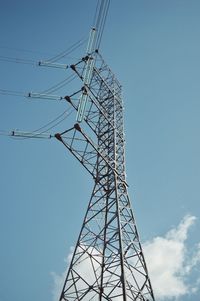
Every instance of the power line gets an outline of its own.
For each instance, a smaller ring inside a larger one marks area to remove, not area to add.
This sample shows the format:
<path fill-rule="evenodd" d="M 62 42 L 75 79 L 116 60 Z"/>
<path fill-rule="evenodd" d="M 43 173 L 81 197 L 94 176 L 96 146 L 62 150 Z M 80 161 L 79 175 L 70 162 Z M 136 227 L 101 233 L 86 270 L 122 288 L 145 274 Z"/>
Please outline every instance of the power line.
<path fill-rule="evenodd" d="M 72 74 L 66 78 L 53 86 L 47 89 L 40 93 L 38 93 L 38 95 L 41 94 L 41 95 L 45 93 L 46 94 L 48 94 L 56 91 L 60 89 L 68 84 L 73 81 L 76 77 L 76 75 Z M 12 90 L 4 89 L 0 89 L 0 94 L 3 95 L 17 96 L 21 96 L 25 97 L 29 94 L 28 93 Z"/>
<path fill-rule="evenodd" d="M 101 22 L 99 26 L 99 31 L 97 39 L 97 47 L 95 48 L 99 49 L 103 34 L 104 30 L 107 17 L 110 4 L 110 0 L 104 0 L 107 2 L 104 4 L 101 20 Z"/>
<path fill-rule="evenodd" d="M 9 136 L 15 139 L 17 139 L 24 140 L 33 138 L 46 139 L 52 138 L 55 136 L 50 134 L 49 135 L 48 131 L 54 128 L 58 125 L 60 124 L 70 116 L 74 110 L 74 108 L 68 108 L 68 109 L 63 112 L 63 113 L 59 115 L 55 118 L 43 126 L 33 131 L 27 132 L 23 132 L 16 130 L 10 131 L 0 130 L 0 135 L 3 136 Z"/>
<path fill-rule="evenodd" d="M 21 64 L 25 64 L 34 65 L 37 63 L 34 60 L 21 58 L 12 57 L 4 56 L 1 55 L 0 57 L 0 61 L 5 62 L 16 63 Z"/>
<path fill-rule="evenodd" d="M 23 92 L 13 90 L 1 89 L 0 90 L 0 94 L 3 95 L 19 96 L 25 96 L 25 93 Z"/>
<path fill-rule="evenodd" d="M 16 130 L 8 131 L 6 131 L 0 130 L 0 135 L 3 136 L 8 136 L 16 140 L 16 139 L 18 140 L 22 140 L 30 138 L 32 138 L 47 139 L 54 138 L 54 135 L 48 134 L 41 134 L 35 135 L 33 136 L 31 132 L 24 132 Z"/>
<path fill-rule="evenodd" d="M 30 53 L 44 55 L 54 55 L 49 53 L 36 50 L 25 49 L 23 48 L 19 48 L 8 46 L 0 46 L 1 49 L 4 49 L 14 51 L 28 53 Z"/>
<path fill-rule="evenodd" d="M 48 93 L 46 94 L 54 92 L 60 89 L 71 82 L 76 78 L 76 75 L 72 74 L 60 82 L 56 84 L 48 89 L 43 91 L 42 93 Z"/>
<path fill-rule="evenodd" d="M 95 11 L 93 22 L 93 26 L 96 27 L 97 17 L 98 19 L 98 13 L 100 5 L 101 0 L 98 0 Z"/>
<path fill-rule="evenodd" d="M 48 62 L 55 62 L 59 60 L 64 57 L 68 56 L 78 48 L 82 46 L 88 40 L 85 38 L 79 40 L 73 44 L 65 50 L 58 54 L 54 56 L 47 60 L 45 61 Z M 19 64 L 38 65 L 38 62 L 34 60 L 30 59 L 16 57 L 0 55 L 0 61 L 3 62 L 15 63 Z M 7 47 L 1 46 L 0 48 L 11 49 L 19 51 L 26 52 L 35 53 L 36 51 L 27 50 L 18 48 Z M 41 52 L 36 52 L 39 53 Z"/>
<path fill-rule="evenodd" d="M 68 48 L 57 55 L 45 61 L 50 62 L 54 62 L 59 60 L 64 57 L 68 56 L 70 54 L 85 43 L 86 43 L 87 39 L 82 39 L 78 41 Z"/>
<path fill-rule="evenodd" d="M 74 108 L 71 108 L 66 110 L 61 114 L 59 115 L 51 121 L 49 122 L 43 126 L 31 132 L 34 136 L 40 135 L 46 133 L 51 129 L 55 128 L 58 125 L 68 118 L 74 110 Z M 62 119 L 60 118 L 63 117 Z M 36 133 L 35 135 L 33 134 Z M 51 125 L 52 124 L 54 125 Z M 52 126 L 49 126 L 50 125 Z M 47 127 L 49 128 L 46 128 Z M 46 130 L 43 130 L 44 129 Z M 44 131 L 41 131 L 42 130 Z M 37 133 L 38 132 L 40 133 Z"/>

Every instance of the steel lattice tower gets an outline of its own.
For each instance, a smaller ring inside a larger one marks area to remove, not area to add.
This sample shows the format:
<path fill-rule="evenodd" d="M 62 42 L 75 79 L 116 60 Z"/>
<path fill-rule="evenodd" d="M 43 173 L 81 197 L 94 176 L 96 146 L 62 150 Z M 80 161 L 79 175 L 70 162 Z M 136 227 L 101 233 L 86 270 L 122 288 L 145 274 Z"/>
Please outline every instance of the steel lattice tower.
<path fill-rule="evenodd" d="M 77 120 L 82 119 L 82 123 L 78 122 L 72 127 L 61 133 L 54 135 L 78 160 L 87 170 L 94 180 L 94 186 L 81 229 L 59 300 L 63 301 L 88 300 L 99 301 L 107 300 L 114 301 L 129 301 L 134 300 L 153 301 L 154 297 L 135 221 L 128 194 L 125 170 L 125 147 L 123 112 L 123 104 L 121 92 L 121 86 L 97 50 L 82 59 L 71 67 L 82 83 L 78 91 L 64 98 L 78 111 Z M 85 81 L 89 69 L 91 72 L 88 83 Z"/>
<path fill-rule="evenodd" d="M 96 21 L 95 26 L 91 31 L 86 55 L 76 63 L 70 66 L 79 81 L 79 90 L 66 96 L 50 95 L 49 91 L 57 89 L 48 89 L 46 93 L 29 93 L 27 97 L 61 100 L 65 99 L 68 103 L 77 113 L 77 123 L 63 132 L 48 136 L 45 131 L 38 134 L 35 130 L 33 133 L 13 131 L 8 135 L 16 137 L 35 138 L 57 138 L 85 168 L 92 177 L 94 186 L 81 229 L 68 270 L 61 293 L 59 301 L 155 301 L 153 292 L 136 225 L 133 212 L 128 194 L 125 169 L 125 146 L 122 93 L 120 84 L 98 51 L 101 39 L 110 0 L 99 0 L 96 12 Z M 40 66 L 68 69 L 68 65 L 57 63 L 57 59 L 64 56 L 65 52 L 48 61 L 39 62 Z M 74 78 L 69 77 L 68 83 Z M 59 87 L 63 87 L 64 80 Z M 74 49 L 74 45 L 70 50 Z"/>

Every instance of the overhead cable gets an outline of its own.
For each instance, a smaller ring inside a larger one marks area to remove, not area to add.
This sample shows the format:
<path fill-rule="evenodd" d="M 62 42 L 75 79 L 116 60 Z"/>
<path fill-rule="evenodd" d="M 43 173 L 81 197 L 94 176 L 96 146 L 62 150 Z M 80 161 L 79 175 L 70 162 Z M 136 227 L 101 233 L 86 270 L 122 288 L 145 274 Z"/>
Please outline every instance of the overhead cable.
<path fill-rule="evenodd" d="M 59 60 L 64 57 L 68 56 L 70 54 L 85 43 L 86 43 L 87 39 L 82 39 L 78 41 L 68 48 L 57 55 L 45 61 L 48 62 L 54 62 Z"/>
<path fill-rule="evenodd" d="M 27 132 L 15 130 L 11 131 L 7 132 L 9 131 L 0 130 L 0 135 L 3 136 L 10 136 L 15 139 L 19 139 L 22 140 L 34 138 L 47 139 L 52 138 L 55 136 L 48 133 L 47 132 L 52 129 L 54 128 L 68 118 L 74 110 L 74 108 L 71 108 L 64 111 L 64 112 L 43 126 L 33 131 Z"/>
<path fill-rule="evenodd" d="M 101 3 L 101 7 L 100 5 L 99 12 L 98 17 L 97 17 L 95 26 L 97 30 L 96 47 L 96 49 L 99 49 L 102 38 L 102 37 L 104 30 L 107 17 L 110 4 L 110 0 L 102 0 Z"/>
<path fill-rule="evenodd" d="M 33 60 L 29 59 L 18 58 L 14 57 L 3 56 L 0 56 L 0 61 L 13 63 L 26 64 L 30 65 L 34 65 L 37 63 Z"/>
<path fill-rule="evenodd" d="M 23 92 L 16 91 L 14 90 L 0 89 L 0 94 L 3 95 L 19 96 L 25 96 L 25 93 Z"/>
<path fill-rule="evenodd" d="M 76 75 L 72 74 L 60 82 L 56 84 L 48 89 L 47 89 L 40 93 L 46 93 L 46 94 L 54 92 L 60 89 L 71 82 L 76 78 Z"/>

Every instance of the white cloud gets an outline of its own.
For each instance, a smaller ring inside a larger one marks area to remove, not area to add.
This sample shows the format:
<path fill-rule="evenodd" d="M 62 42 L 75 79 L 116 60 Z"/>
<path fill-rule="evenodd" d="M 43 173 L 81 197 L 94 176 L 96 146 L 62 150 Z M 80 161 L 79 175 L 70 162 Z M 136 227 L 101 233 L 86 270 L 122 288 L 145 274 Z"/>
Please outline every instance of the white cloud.
<path fill-rule="evenodd" d="M 53 297 L 53 301 L 58 301 L 60 296 L 64 281 L 64 280 L 66 276 L 67 270 L 65 271 L 60 275 L 56 274 L 55 272 L 51 272 L 51 276 L 53 277 L 54 284 L 52 292 Z"/>
<path fill-rule="evenodd" d="M 200 287 L 200 276 L 196 276 L 196 281 L 192 286 L 189 282 L 190 277 L 200 263 L 200 243 L 196 246 L 188 247 L 186 242 L 188 237 L 188 232 L 190 228 L 195 222 L 196 218 L 190 215 L 186 215 L 178 226 L 173 228 L 163 236 L 154 237 L 151 241 L 146 242 L 143 246 L 146 260 L 151 279 L 152 284 L 157 301 L 161 300 L 177 300 L 185 295 L 196 293 Z M 52 274 L 54 280 L 53 297 L 53 301 L 58 301 L 64 281 L 66 276 L 67 270 L 65 270 L 60 276 L 53 272 Z M 84 260 L 79 268 L 81 269 L 81 273 L 92 274 L 88 271 L 87 264 L 87 260 Z M 71 248 L 70 252 L 65 261 L 67 266 L 69 265 L 73 252 L 73 248 Z"/>
<path fill-rule="evenodd" d="M 188 294 L 197 292 L 199 288 L 199 280 L 193 285 L 189 284 L 189 279 L 194 269 L 200 262 L 200 244 L 196 246 L 196 247 L 192 255 L 187 246 L 186 241 L 188 237 L 188 232 L 190 228 L 194 223 L 196 219 L 194 216 L 188 215 L 187 214 L 176 228 L 171 229 L 167 234 L 162 237 L 156 237 L 152 240 L 144 244 L 144 251 L 152 283 L 157 300 L 173 300 Z"/>
<path fill-rule="evenodd" d="M 87 279 L 87 284 L 88 282 L 91 286 L 94 282 L 95 280 L 95 275 L 99 276 L 101 272 L 100 264 L 101 262 L 101 253 L 97 250 L 93 248 L 86 248 L 86 247 L 82 245 L 79 249 L 78 247 L 78 252 L 84 250 L 86 251 L 81 255 L 81 256 L 79 264 L 76 266 L 75 270 L 81 275 L 82 279 Z M 54 282 L 54 287 L 52 292 L 53 294 L 53 301 L 58 301 L 60 296 L 67 273 L 68 269 L 67 269 L 60 275 L 59 275 L 53 272 L 50 274 L 53 276 Z M 66 259 L 64 260 L 67 264 L 68 267 L 69 265 L 73 255 L 74 249 L 75 248 L 71 247 L 70 252 Z M 80 284 L 76 283 L 77 288 L 83 290 L 85 289 L 85 285 L 84 282 L 80 281 Z M 91 259 L 88 255 L 88 254 L 92 254 L 95 259 L 95 261 L 94 259 L 91 266 Z M 118 268 L 114 267 L 113 270 L 117 274 L 119 274 L 118 269 Z M 121 298 L 116 298 L 115 296 L 115 301 L 121 301 Z M 119 279 L 113 275 L 112 280 L 113 281 L 117 279 L 115 278 Z M 106 273 L 104 274 L 105 278 L 109 276 L 109 275 L 110 274 Z M 92 298 L 87 299 L 91 301 Z M 116 292 L 118 290 L 115 290 L 115 294 Z M 95 274 L 94 273 L 94 269 L 95 270 Z M 121 292 L 120 288 L 119 291 Z M 96 294 L 95 291 L 94 294 Z"/>
<path fill-rule="evenodd" d="M 74 247 L 72 247 L 71 246 L 70 251 L 67 257 L 67 258 L 64 259 L 65 265 L 67 266 L 66 270 L 62 273 L 60 275 L 54 272 L 51 272 L 51 274 L 53 278 L 54 283 L 52 293 L 53 297 L 53 301 L 58 301 L 61 294 L 61 290 L 62 290 L 65 279 L 67 274 L 68 268 L 70 262 L 74 251 Z"/>

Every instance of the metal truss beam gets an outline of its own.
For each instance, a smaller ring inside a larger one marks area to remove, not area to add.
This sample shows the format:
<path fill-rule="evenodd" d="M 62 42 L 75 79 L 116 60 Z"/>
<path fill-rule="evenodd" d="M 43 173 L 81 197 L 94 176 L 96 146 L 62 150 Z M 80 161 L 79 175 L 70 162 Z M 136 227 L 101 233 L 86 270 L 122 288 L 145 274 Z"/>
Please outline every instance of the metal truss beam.
<path fill-rule="evenodd" d="M 87 97 L 87 102 L 85 106 L 82 124 L 77 123 L 66 131 L 54 135 L 91 174 L 94 180 L 94 186 L 81 229 L 68 270 L 59 301 L 102 301 L 106 300 L 115 301 L 155 301 L 154 296 L 137 229 L 128 193 L 126 180 L 125 165 L 123 106 L 121 94 L 121 86 L 99 53 L 95 51 L 92 55 L 95 62 L 91 76 L 90 84 L 84 82 L 84 70 L 88 57 L 84 58 L 76 64 L 71 66 L 83 86 L 76 92 L 64 97 L 77 111 L 79 107 L 79 102 L 84 92 Z"/>

